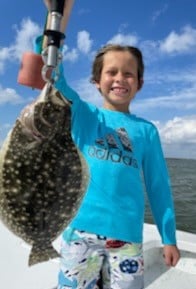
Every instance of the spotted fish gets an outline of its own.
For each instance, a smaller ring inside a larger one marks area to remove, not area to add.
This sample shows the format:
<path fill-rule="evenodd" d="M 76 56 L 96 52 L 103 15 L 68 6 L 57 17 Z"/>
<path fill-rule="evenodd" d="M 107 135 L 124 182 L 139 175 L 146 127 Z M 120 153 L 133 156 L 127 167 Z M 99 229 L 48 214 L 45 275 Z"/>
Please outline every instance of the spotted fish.
<path fill-rule="evenodd" d="M 47 84 L 35 102 L 24 109 L 11 131 L 8 135 L 0 151 L 0 218 L 5 225 L 15 234 L 32 246 L 29 258 L 29 266 L 41 262 L 57 257 L 58 254 L 53 247 L 52 243 L 63 230 L 73 217 L 80 203 L 87 186 L 88 180 L 88 169 L 85 162 L 73 141 L 71 135 L 71 115 L 70 104 L 51 84 Z"/>

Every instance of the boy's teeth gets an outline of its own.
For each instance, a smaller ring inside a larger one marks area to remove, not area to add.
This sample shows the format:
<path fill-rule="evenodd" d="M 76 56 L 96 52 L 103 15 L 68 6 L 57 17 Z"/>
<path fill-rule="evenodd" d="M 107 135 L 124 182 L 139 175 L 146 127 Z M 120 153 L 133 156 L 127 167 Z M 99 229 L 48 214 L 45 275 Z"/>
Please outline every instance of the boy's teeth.
<path fill-rule="evenodd" d="M 113 92 L 118 93 L 125 93 L 127 90 L 124 88 L 113 88 L 113 90 L 112 88 Z"/>

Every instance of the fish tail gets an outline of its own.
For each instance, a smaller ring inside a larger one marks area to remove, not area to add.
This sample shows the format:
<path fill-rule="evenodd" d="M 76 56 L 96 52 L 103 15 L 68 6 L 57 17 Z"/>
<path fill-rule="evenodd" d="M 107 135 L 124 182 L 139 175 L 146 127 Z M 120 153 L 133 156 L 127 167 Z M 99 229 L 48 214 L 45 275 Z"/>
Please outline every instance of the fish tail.
<path fill-rule="evenodd" d="M 53 244 L 50 244 L 46 245 L 43 249 L 43 246 L 40 247 L 38 244 L 33 244 L 32 248 L 30 252 L 28 263 L 29 267 L 30 266 L 34 265 L 38 263 L 45 262 L 51 259 L 60 257 L 59 253 L 56 251 L 52 245 Z"/>

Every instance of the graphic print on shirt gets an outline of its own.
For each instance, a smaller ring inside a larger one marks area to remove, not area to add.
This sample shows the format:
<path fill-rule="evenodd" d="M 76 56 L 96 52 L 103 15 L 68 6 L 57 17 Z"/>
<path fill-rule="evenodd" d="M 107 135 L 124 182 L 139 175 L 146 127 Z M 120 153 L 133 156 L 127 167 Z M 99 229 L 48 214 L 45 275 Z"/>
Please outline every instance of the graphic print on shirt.
<path fill-rule="evenodd" d="M 123 128 L 119 128 L 117 131 L 118 136 L 125 150 L 131 151 L 132 153 L 132 146 L 130 141 L 129 138 L 127 131 Z"/>
<path fill-rule="evenodd" d="M 95 145 L 89 147 L 88 153 L 90 157 L 93 157 L 102 160 L 112 161 L 114 163 L 123 163 L 124 165 L 131 166 L 135 168 L 138 168 L 137 160 L 134 158 L 133 151 L 133 147 L 131 141 L 127 132 L 124 128 L 118 128 L 113 134 L 111 133 L 106 134 L 104 137 L 95 140 Z"/>

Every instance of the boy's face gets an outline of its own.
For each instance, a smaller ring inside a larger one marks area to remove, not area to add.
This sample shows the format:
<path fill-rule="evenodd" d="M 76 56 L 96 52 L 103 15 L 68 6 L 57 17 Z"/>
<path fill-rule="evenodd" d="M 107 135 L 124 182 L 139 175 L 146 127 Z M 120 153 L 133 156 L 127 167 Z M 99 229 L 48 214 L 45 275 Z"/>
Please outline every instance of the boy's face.
<path fill-rule="evenodd" d="M 103 66 L 101 74 L 100 81 L 95 83 L 97 88 L 100 90 L 104 98 L 104 107 L 108 109 L 117 111 L 128 112 L 130 103 L 139 89 L 141 85 L 138 80 L 138 66 L 136 58 L 128 51 L 109 51 L 104 55 Z"/>

